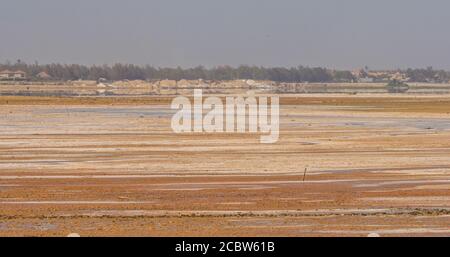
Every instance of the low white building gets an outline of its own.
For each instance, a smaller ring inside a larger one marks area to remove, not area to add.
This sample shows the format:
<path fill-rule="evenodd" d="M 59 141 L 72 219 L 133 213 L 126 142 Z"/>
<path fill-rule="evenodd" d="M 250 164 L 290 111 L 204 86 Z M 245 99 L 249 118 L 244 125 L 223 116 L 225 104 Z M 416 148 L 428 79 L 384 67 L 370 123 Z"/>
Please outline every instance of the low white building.
<path fill-rule="evenodd" d="M 22 71 L 15 71 L 3 70 L 5 71 L 0 71 L 0 79 L 3 80 L 22 80 L 26 79 L 26 73 Z"/>

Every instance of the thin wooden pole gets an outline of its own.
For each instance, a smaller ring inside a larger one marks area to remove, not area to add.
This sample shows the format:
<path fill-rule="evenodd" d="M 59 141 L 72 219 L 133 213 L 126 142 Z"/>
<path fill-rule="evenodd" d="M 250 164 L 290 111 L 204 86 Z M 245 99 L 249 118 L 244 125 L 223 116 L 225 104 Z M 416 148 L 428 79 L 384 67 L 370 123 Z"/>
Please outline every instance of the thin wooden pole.
<path fill-rule="evenodd" d="M 304 182 L 306 178 L 307 168 L 307 166 L 304 171 L 303 182 Z"/>

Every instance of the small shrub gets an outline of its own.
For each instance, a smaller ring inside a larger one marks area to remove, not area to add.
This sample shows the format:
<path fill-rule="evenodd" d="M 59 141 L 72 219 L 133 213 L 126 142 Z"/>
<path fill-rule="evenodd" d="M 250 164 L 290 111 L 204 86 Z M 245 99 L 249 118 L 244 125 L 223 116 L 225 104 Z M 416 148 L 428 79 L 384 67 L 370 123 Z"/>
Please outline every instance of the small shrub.
<path fill-rule="evenodd" d="M 409 85 L 403 82 L 395 80 L 393 80 L 389 82 L 386 87 L 389 93 L 406 93 L 409 89 L 410 88 Z"/>

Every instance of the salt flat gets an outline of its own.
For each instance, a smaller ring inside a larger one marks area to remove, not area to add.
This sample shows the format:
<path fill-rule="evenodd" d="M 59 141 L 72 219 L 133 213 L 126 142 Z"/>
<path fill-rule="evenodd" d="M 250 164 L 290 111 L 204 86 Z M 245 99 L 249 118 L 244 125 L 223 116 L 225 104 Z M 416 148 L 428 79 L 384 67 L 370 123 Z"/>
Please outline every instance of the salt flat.
<path fill-rule="evenodd" d="M 450 235 L 450 96 L 391 95 L 288 95 L 280 98 L 280 140 L 275 144 L 260 144 L 258 134 L 174 134 L 170 127 L 170 97 L 109 98 L 105 97 L 0 97 L 0 235 L 40 235 L 63 236 L 72 231 L 84 236 L 98 235 L 200 236 L 255 236 L 259 235 L 288 236 L 364 236 L 373 232 L 383 236 L 416 235 L 427 236 Z M 305 167 L 308 171 L 304 182 L 303 174 Z"/>

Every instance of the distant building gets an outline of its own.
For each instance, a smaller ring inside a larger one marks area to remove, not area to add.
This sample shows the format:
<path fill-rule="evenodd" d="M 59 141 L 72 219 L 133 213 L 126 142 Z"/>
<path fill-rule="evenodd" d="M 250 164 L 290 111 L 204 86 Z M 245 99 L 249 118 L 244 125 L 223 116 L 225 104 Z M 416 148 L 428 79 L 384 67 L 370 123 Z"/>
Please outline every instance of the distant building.
<path fill-rule="evenodd" d="M 351 70 L 351 74 L 357 79 L 364 77 L 368 76 L 367 75 L 367 74 L 364 69 L 356 69 L 352 71 Z"/>
<path fill-rule="evenodd" d="M 25 80 L 26 78 L 26 73 L 22 71 L 13 71 L 5 70 L 0 72 L 0 80 Z"/>
<path fill-rule="evenodd" d="M 51 79 L 51 76 L 46 72 L 45 71 L 38 73 L 36 76 L 37 78 L 45 80 L 46 79 Z"/>
<path fill-rule="evenodd" d="M 360 78 L 359 77 L 358 82 L 363 83 L 373 83 L 374 81 L 374 79 L 369 77 L 363 77 L 365 78 Z"/>
<path fill-rule="evenodd" d="M 405 82 L 409 81 L 409 79 L 406 74 L 399 72 L 395 72 L 397 73 L 391 74 L 390 79 L 391 80 L 395 80 L 403 82 Z"/>

